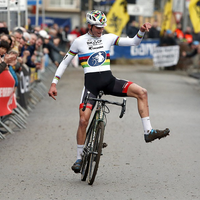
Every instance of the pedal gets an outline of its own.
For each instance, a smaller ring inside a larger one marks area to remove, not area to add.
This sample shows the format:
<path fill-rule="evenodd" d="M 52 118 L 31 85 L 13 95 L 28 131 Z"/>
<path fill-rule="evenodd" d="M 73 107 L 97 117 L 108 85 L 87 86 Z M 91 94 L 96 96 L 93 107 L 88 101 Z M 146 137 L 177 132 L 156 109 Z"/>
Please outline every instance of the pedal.
<path fill-rule="evenodd" d="M 108 146 L 107 143 L 103 143 L 103 144 L 102 148 L 106 148 Z"/>

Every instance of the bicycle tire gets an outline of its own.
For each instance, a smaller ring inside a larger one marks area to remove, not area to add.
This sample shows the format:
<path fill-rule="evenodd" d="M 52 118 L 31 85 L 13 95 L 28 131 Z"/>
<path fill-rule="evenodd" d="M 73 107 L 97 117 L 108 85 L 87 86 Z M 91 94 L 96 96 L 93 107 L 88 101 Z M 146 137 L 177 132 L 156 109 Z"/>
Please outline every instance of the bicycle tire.
<path fill-rule="evenodd" d="M 90 155 L 86 154 L 83 154 L 82 162 L 81 173 L 81 181 L 86 181 L 86 180 L 88 173 L 89 165 Z M 91 123 L 87 132 L 86 137 L 84 149 L 86 148 L 90 148 L 89 145 L 89 144 L 91 141 L 91 136 L 94 130 L 95 122 L 94 118 Z"/>
<path fill-rule="evenodd" d="M 102 153 L 103 141 L 105 127 L 104 122 L 102 122 L 102 121 L 98 123 L 96 131 L 96 135 L 94 141 L 93 152 L 96 152 L 96 156 L 95 154 L 91 154 L 90 156 L 88 172 L 89 172 L 88 179 L 88 184 L 91 185 L 93 184 L 96 176 L 99 164 L 101 153 Z"/>

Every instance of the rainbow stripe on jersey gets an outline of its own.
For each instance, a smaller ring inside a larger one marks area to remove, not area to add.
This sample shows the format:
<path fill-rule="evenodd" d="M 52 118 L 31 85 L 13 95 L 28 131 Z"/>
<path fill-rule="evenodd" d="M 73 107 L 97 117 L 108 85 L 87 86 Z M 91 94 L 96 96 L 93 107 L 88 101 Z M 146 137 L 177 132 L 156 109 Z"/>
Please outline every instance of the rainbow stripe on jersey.
<path fill-rule="evenodd" d="M 80 54 L 78 55 L 80 63 L 83 68 L 90 67 L 92 67 L 87 63 L 89 62 L 87 62 L 90 57 L 93 53 L 92 51 L 92 53 L 82 54 Z M 102 66 L 110 66 L 110 56 L 109 51 L 105 51 L 106 53 L 106 59 L 103 64 L 100 65 Z"/>

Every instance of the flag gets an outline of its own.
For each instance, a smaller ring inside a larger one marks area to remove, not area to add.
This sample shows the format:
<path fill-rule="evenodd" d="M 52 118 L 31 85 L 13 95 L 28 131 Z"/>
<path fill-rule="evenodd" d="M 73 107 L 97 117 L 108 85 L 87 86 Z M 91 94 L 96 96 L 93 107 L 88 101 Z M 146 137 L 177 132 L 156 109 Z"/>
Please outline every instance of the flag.
<path fill-rule="evenodd" d="M 161 35 L 163 34 L 164 30 L 167 30 L 171 28 L 171 22 L 172 14 L 172 10 L 173 0 L 168 0 L 165 5 L 164 10 L 164 17 L 161 28 Z"/>
<path fill-rule="evenodd" d="M 199 33 L 200 31 L 200 0 L 190 0 L 189 9 L 190 18 L 192 23 L 193 27 L 195 33 Z"/>
<path fill-rule="evenodd" d="M 124 27 L 127 23 L 129 20 L 129 16 L 127 12 L 127 1 L 125 0 L 116 0 L 114 4 L 112 6 L 108 14 L 107 15 L 107 26 L 105 28 L 106 31 L 110 33 L 113 33 L 119 36 L 120 36 L 122 31 Z"/>

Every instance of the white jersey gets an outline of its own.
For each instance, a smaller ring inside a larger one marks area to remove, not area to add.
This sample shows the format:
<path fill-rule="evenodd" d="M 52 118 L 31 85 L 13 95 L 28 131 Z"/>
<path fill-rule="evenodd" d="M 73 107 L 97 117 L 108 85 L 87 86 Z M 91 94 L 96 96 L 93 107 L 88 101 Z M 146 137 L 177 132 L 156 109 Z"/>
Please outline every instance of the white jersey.
<path fill-rule="evenodd" d="M 79 59 L 80 63 L 84 70 L 84 73 L 99 72 L 106 71 L 110 70 L 110 50 L 111 46 L 115 45 L 122 46 L 136 46 L 140 44 L 142 39 L 144 35 L 144 32 L 139 31 L 137 35 L 133 38 L 126 38 L 118 37 L 117 35 L 113 34 L 107 34 L 103 35 L 100 37 L 94 37 L 92 36 L 88 33 L 79 37 L 75 39 L 66 55 L 65 56 L 59 66 L 56 72 L 54 77 L 53 82 L 57 84 L 58 81 L 61 77 L 68 65 L 74 57 L 74 56 L 78 54 Z"/>

